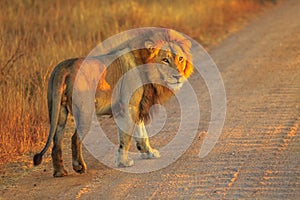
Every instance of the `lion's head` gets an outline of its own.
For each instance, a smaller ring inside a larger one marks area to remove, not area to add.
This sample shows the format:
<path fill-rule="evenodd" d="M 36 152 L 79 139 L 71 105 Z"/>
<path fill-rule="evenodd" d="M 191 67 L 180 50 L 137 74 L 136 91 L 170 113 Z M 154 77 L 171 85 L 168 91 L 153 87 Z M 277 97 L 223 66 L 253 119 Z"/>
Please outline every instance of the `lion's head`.
<path fill-rule="evenodd" d="M 190 53 L 191 46 L 191 42 L 186 38 L 176 32 L 171 30 L 168 30 L 161 33 L 155 33 L 155 35 L 151 37 L 144 42 L 145 47 L 148 51 L 145 63 L 149 64 L 153 64 L 152 67 L 149 67 L 148 76 L 149 80 L 155 82 L 160 81 L 160 84 L 166 86 L 172 90 L 178 90 L 182 86 L 184 82 L 193 72 L 192 57 Z"/>

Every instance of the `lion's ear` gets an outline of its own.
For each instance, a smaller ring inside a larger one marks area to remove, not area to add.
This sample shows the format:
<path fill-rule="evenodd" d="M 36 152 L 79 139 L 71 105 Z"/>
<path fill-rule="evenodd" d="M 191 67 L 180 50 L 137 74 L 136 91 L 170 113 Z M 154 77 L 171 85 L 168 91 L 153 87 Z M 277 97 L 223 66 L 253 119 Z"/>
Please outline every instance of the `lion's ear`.
<path fill-rule="evenodd" d="M 189 49 L 187 50 L 190 50 L 192 46 L 192 44 L 190 40 L 186 39 L 182 41 L 183 45 L 187 46 L 185 47 Z"/>
<path fill-rule="evenodd" d="M 152 53 L 154 50 L 154 45 L 153 41 L 147 40 L 147 42 L 146 40 L 144 44 L 147 49 Z"/>

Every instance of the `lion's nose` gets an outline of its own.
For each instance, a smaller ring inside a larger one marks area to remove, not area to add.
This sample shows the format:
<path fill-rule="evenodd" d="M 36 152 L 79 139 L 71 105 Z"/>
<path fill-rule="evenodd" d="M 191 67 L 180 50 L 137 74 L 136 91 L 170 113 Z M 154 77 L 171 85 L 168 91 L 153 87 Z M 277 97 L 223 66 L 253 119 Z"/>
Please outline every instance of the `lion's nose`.
<path fill-rule="evenodd" d="M 178 75 L 174 75 L 172 76 L 178 80 L 183 76 L 179 74 Z"/>

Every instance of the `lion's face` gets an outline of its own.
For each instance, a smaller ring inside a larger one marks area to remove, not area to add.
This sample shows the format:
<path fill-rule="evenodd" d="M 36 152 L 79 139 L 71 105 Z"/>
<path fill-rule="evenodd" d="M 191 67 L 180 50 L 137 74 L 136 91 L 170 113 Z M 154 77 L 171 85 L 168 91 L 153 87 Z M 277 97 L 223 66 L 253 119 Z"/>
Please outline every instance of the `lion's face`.
<path fill-rule="evenodd" d="M 181 88 L 183 84 L 192 72 L 192 66 L 188 57 L 187 52 L 184 52 L 182 46 L 174 42 L 162 42 L 157 45 L 152 47 L 151 44 L 147 44 L 148 48 L 151 52 L 151 55 L 149 59 L 149 63 L 155 63 L 155 70 L 159 75 L 159 77 L 161 84 L 166 86 L 172 90 L 176 91 Z"/>

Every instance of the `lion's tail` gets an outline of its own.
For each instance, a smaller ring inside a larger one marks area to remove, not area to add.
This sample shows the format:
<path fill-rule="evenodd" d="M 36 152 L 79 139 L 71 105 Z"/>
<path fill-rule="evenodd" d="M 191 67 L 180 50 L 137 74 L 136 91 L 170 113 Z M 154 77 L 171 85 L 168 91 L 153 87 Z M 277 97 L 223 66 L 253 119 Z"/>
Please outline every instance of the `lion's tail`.
<path fill-rule="evenodd" d="M 63 94 L 62 88 L 65 81 L 66 75 L 62 75 L 59 73 L 60 69 L 58 65 L 52 74 L 49 80 L 48 87 L 48 107 L 50 123 L 50 130 L 47 141 L 44 147 L 40 153 L 35 154 L 33 158 L 33 162 L 34 166 L 41 164 L 43 155 L 44 155 L 50 146 L 52 140 L 56 131 L 59 118 L 59 115 L 61 106 L 62 92 Z M 54 101 L 54 98 L 57 98 L 57 101 Z"/>

